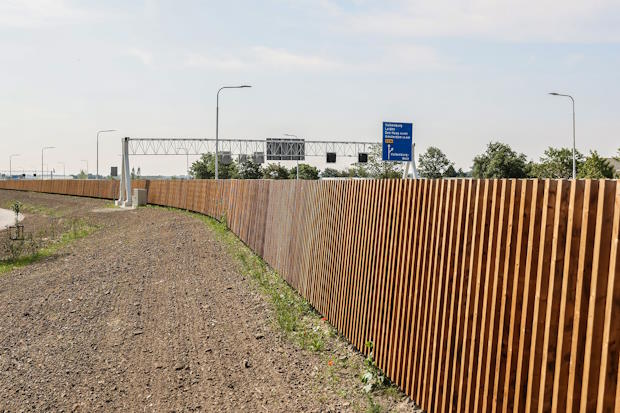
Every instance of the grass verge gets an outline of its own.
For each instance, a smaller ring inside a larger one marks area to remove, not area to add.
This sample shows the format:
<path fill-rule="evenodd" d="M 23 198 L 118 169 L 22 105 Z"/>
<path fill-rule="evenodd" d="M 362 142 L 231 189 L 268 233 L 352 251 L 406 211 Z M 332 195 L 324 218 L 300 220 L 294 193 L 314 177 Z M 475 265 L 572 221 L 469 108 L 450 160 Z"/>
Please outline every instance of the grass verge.
<path fill-rule="evenodd" d="M 22 213 L 28 213 L 38 215 L 43 215 L 51 217 L 58 217 L 63 216 L 61 212 L 54 208 L 49 207 L 41 205 L 37 205 L 29 203 L 25 203 L 20 201 Z M 16 201 L 15 200 L 11 200 L 6 202 L 2 206 L 2 208 L 7 209 L 11 209 L 12 205 L 14 205 Z"/>
<path fill-rule="evenodd" d="M 36 252 L 14 258 L 0 260 L 0 274 L 5 273 L 14 269 L 28 265 L 55 254 L 62 247 L 74 241 L 87 236 L 96 231 L 98 227 L 80 219 L 81 220 L 73 220 L 70 224 L 69 229 L 59 235 L 60 236 L 47 245 L 37 250 Z"/>

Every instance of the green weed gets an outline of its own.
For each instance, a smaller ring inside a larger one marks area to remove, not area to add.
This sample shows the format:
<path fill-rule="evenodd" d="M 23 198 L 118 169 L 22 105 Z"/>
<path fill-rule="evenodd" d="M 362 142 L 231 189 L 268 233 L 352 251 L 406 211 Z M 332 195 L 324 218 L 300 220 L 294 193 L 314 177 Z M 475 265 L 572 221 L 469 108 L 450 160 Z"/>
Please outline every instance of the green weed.
<path fill-rule="evenodd" d="M 20 213 L 28 213 L 32 214 L 43 215 L 51 217 L 58 217 L 63 215 L 55 209 L 46 206 L 20 202 L 20 201 L 11 200 L 4 203 L 2 207 L 6 209 L 13 209 L 15 204 L 20 204 Z"/>
<path fill-rule="evenodd" d="M 99 228 L 80 219 L 71 221 L 69 228 L 47 246 L 38 249 L 40 242 L 35 240 L 31 240 L 33 246 L 36 246 L 34 251 L 29 250 L 26 254 L 16 253 L 11 257 L 6 259 L 0 260 L 0 274 L 5 273 L 14 269 L 34 263 L 42 259 L 53 255 L 62 247 L 76 240 L 88 236 Z"/>

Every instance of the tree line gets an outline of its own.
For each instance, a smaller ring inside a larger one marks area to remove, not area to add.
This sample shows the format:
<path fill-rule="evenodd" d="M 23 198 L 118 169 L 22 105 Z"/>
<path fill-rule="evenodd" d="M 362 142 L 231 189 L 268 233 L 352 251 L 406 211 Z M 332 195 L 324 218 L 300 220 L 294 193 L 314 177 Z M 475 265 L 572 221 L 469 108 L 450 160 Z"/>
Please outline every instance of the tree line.
<path fill-rule="evenodd" d="M 572 148 L 558 148 L 548 147 L 538 161 L 528 161 L 525 154 L 514 151 L 509 145 L 499 142 L 492 142 L 487 145 L 485 152 L 474 157 L 471 172 L 465 173 L 461 170 L 455 172 L 453 164 L 441 150 L 435 147 L 429 147 L 425 153 L 420 156 L 418 164 L 420 175 L 426 178 L 436 178 L 466 176 L 470 176 L 474 178 L 539 178 L 568 179 L 572 178 L 573 161 Z M 575 154 L 577 178 L 586 179 L 617 178 L 613 165 L 605 158 L 600 156 L 596 151 L 591 151 L 587 157 L 576 150 Z M 614 159 L 620 161 L 620 147 L 618 153 Z"/>
<path fill-rule="evenodd" d="M 572 150 L 568 148 L 548 148 L 537 162 L 529 161 L 525 154 L 514 151 L 509 145 L 499 142 L 490 142 L 484 152 L 474 157 L 471 170 L 466 172 L 461 169 L 455 169 L 454 164 L 439 148 L 432 146 L 419 156 L 417 164 L 420 177 L 433 179 L 463 177 L 484 178 L 543 178 L 566 179 L 572 178 Z M 368 163 L 356 163 L 345 169 L 326 168 L 322 171 L 315 167 L 304 163 L 299 163 L 299 178 L 312 180 L 331 177 L 350 178 L 373 178 L 377 179 L 398 178 L 403 176 L 400 163 L 382 161 L 380 145 L 374 145 L 368 155 Z M 220 161 L 218 174 L 220 179 L 295 179 L 297 175 L 297 166 L 287 168 L 278 163 L 262 165 L 248 159 L 238 162 L 233 160 L 225 164 Z M 596 151 L 591 151 L 587 157 L 577 151 L 576 156 L 577 177 L 593 179 L 618 177 L 615 170 L 608 160 L 600 156 Z M 215 154 L 206 153 L 190 167 L 190 176 L 199 179 L 213 179 L 215 175 Z M 616 159 L 620 162 L 620 147 Z"/>

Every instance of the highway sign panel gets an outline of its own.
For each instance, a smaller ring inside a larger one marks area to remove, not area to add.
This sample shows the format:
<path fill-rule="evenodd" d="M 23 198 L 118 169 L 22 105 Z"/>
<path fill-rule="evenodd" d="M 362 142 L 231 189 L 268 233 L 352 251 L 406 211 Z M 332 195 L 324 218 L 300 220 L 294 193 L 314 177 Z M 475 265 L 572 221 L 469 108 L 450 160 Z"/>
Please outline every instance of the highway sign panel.
<path fill-rule="evenodd" d="M 383 122 L 382 156 L 382 161 L 389 161 L 410 162 L 412 159 L 412 123 L 388 122 Z"/>

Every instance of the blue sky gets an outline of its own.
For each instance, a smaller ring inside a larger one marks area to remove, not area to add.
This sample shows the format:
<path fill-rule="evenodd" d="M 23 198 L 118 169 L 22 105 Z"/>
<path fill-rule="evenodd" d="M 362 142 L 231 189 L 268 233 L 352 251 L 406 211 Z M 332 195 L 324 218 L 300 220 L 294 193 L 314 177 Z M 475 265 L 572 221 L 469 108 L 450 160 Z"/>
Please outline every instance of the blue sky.
<path fill-rule="evenodd" d="M 119 163 L 120 137 L 213 137 L 215 132 L 215 94 L 220 85 L 250 83 L 253 89 L 225 91 L 221 101 L 220 136 L 235 138 L 266 138 L 291 133 L 310 139 L 379 141 L 382 121 L 413 121 L 417 153 L 432 145 L 440 147 L 457 166 L 469 170 L 472 158 L 491 140 L 500 140 L 536 160 L 547 146 L 570 146 L 572 130 L 570 100 L 546 95 L 551 90 L 574 95 L 577 103 L 577 147 L 584 154 L 593 148 L 610 157 L 620 145 L 620 1 L 383 1 L 277 0 L 255 1 L 113 1 L 3 0 L 0 7 L 0 170 L 8 169 L 8 153 L 21 153 L 14 161 L 15 168 L 40 169 L 40 148 L 46 144 L 58 147 L 46 154 L 48 167 L 76 172 L 88 161 L 90 170 L 95 170 L 95 131 L 110 128 L 120 130 L 101 139 L 100 171 Z M 185 156 L 131 159 L 146 173 L 183 174 L 185 167 Z"/>

